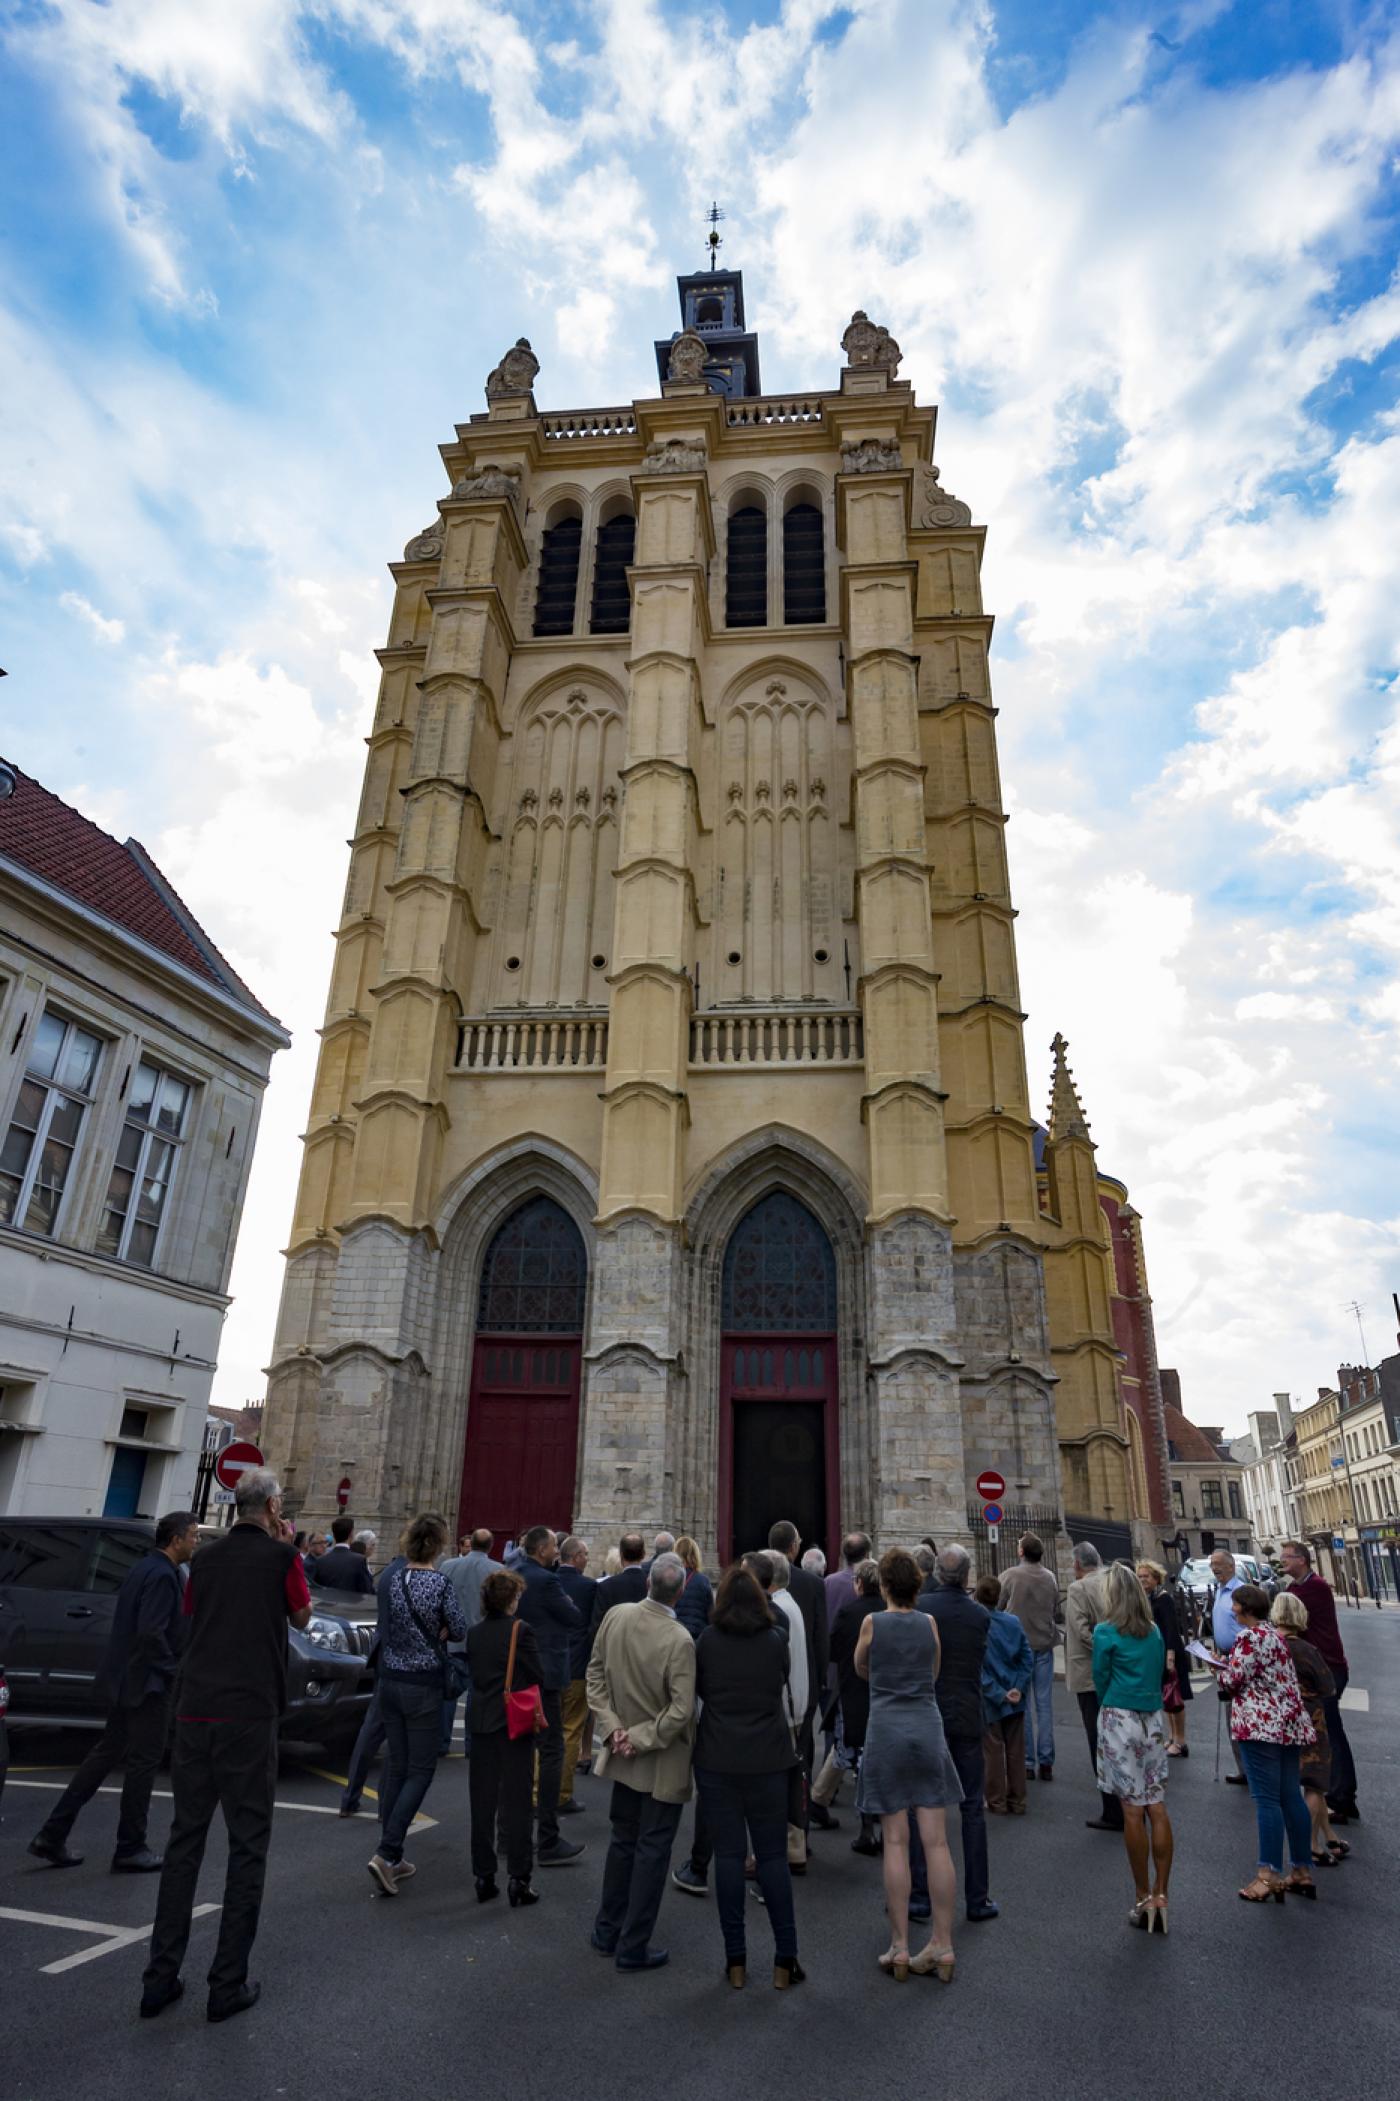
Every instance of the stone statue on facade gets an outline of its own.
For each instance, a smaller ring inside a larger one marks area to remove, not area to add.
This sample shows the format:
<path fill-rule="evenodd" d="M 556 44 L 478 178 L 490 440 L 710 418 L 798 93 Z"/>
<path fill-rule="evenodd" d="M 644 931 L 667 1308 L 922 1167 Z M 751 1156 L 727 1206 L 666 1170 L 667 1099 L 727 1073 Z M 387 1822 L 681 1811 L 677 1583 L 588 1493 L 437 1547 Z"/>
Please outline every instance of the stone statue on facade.
<path fill-rule="evenodd" d="M 404 546 L 404 561 L 440 560 L 443 550 L 443 526 L 440 518 L 431 523 Z"/>
<path fill-rule="evenodd" d="M 463 500 L 490 498 L 506 498 L 518 504 L 521 490 L 520 470 L 488 464 L 453 485 L 452 495 L 454 499 Z"/>
<path fill-rule="evenodd" d="M 856 310 L 842 338 L 842 347 L 846 354 L 848 368 L 884 369 L 891 379 L 896 377 L 902 356 L 899 345 L 887 328 L 871 322 L 864 310 Z"/>
<path fill-rule="evenodd" d="M 702 339 L 696 331 L 688 329 L 673 341 L 669 356 L 667 376 L 670 382 L 694 385 L 702 383 L 709 353 Z"/>
<path fill-rule="evenodd" d="M 693 439 L 682 439 L 674 437 L 661 437 L 652 441 L 645 453 L 641 464 L 643 473 L 654 474 L 690 473 L 703 471 L 706 465 L 706 452 L 703 444 Z"/>
<path fill-rule="evenodd" d="M 869 438 L 846 445 L 842 448 L 842 470 L 847 473 L 867 473 L 897 471 L 903 464 L 899 446 L 896 441 Z"/>
<path fill-rule="evenodd" d="M 488 376 L 485 383 L 485 390 L 488 401 L 499 397 L 525 395 L 530 392 L 540 367 L 527 339 L 520 338 Z"/>
<path fill-rule="evenodd" d="M 916 527 L 966 527 L 972 523 L 971 508 L 941 487 L 937 465 L 928 465 L 921 468 L 916 483 L 913 523 Z"/>

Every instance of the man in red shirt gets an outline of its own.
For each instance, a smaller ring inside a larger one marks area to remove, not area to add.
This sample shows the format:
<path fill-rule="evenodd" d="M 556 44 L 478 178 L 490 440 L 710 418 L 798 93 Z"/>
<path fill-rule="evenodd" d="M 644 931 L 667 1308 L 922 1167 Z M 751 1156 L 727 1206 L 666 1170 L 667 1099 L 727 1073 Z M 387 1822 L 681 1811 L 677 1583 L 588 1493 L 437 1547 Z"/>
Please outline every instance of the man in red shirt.
<path fill-rule="evenodd" d="M 1312 1569 L 1311 1551 L 1305 1544 L 1289 1541 L 1281 1548 L 1281 1561 L 1292 1593 L 1301 1599 L 1308 1613 L 1307 1637 L 1329 1667 L 1335 1683 L 1335 1696 L 1323 1700 L 1331 1757 L 1331 1774 L 1327 1800 L 1331 1817 L 1343 1823 L 1360 1816 L 1356 1801 L 1356 1775 L 1354 1761 L 1340 1713 L 1340 1697 L 1349 1682 L 1349 1668 L 1339 1629 L 1334 1594 L 1324 1579 Z"/>
<path fill-rule="evenodd" d="M 221 1807 L 227 1831 L 228 1859 L 218 1943 L 208 1975 L 207 2018 L 218 2023 L 255 2005 L 261 1988 L 247 1979 L 248 1957 L 256 1935 L 273 1817 L 279 1719 L 286 1705 L 287 1624 L 304 1628 L 311 1616 L 309 1589 L 275 1476 L 261 1468 L 244 1473 L 236 1491 L 236 1522 L 228 1532 L 199 1548 L 183 1603 L 191 1625 L 176 1701 L 177 1726 L 171 1772 L 175 1813 L 166 1849 L 140 2011 L 142 2018 L 155 2017 L 183 1994 L 180 1968 L 186 1949 L 201 1862 L 215 1807 Z"/>

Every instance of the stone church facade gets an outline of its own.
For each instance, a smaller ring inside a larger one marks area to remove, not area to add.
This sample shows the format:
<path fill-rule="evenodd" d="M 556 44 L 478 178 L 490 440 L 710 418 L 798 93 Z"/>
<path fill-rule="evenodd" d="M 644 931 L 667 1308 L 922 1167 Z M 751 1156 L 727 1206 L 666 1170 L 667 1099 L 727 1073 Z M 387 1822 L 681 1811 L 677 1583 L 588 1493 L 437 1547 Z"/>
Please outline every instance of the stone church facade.
<path fill-rule="evenodd" d="M 658 393 L 623 407 L 556 415 L 536 408 L 536 359 L 522 340 L 487 379 L 487 403 L 442 450 L 449 491 L 400 564 L 334 962 L 266 1408 L 268 1455 L 308 1519 L 329 1515 L 344 1481 L 356 1513 L 389 1529 L 423 1506 L 504 1533 L 539 1518 L 606 1542 L 630 1523 L 691 1531 L 710 1559 L 750 1545 L 781 1514 L 828 1547 L 853 1524 L 884 1542 L 965 1536 L 976 1474 L 996 1467 L 1012 1507 L 1114 1526 L 1145 1513 L 1141 1452 L 1114 1334 L 1114 1261 L 1090 1139 L 1060 1046 L 1042 1162 L 1029 1100 L 980 572 L 984 534 L 931 465 L 936 411 L 916 400 L 887 331 L 855 315 L 835 386 L 794 399 L 764 396 L 737 272 L 680 279 L 682 331 L 657 346 Z"/>

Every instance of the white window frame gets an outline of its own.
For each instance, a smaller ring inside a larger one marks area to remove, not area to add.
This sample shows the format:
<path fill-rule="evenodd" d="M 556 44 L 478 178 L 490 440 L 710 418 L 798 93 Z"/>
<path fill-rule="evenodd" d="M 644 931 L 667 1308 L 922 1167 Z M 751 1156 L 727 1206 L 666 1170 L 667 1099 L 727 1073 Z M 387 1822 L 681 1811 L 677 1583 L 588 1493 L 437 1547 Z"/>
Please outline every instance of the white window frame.
<path fill-rule="evenodd" d="M 133 1080 L 142 1065 L 156 1073 L 156 1086 L 151 1099 L 155 1108 L 163 1081 L 168 1078 L 189 1090 L 180 1133 L 160 1129 L 154 1122 L 145 1124 L 131 1117 L 125 1104 L 118 1146 L 129 1127 L 143 1134 L 132 1174 L 131 1193 L 116 1251 L 97 1247 L 105 1259 L 120 1260 L 148 1272 L 155 1272 L 162 1249 L 167 1221 L 173 1208 L 174 1193 L 197 1095 L 197 1083 L 155 1057 L 143 1052 L 134 1063 Z M 173 1156 L 149 1262 L 133 1259 L 128 1252 L 134 1225 L 147 1222 L 138 1218 L 139 1197 L 153 1141 L 171 1147 Z M 113 1176 L 118 1170 L 115 1150 L 103 1200 L 98 1232 L 99 1242 L 106 1222 Z"/>
<path fill-rule="evenodd" d="M 35 1027 L 35 1037 L 45 1017 L 62 1023 L 64 1032 L 54 1059 L 54 1074 L 60 1070 L 74 1030 L 96 1038 L 100 1047 L 93 1072 L 91 1091 L 85 1094 L 62 1084 L 57 1078 L 46 1078 L 30 1069 L 29 1060 L 35 1043 L 32 1038 L 3 1129 L 6 1139 L 14 1125 L 20 1095 L 26 1083 L 41 1086 L 46 1092 L 9 1227 L 37 1240 L 58 1241 L 76 1174 L 69 1172 L 50 1227 L 45 1233 L 24 1224 L 58 1100 L 78 1103 L 81 1113 L 72 1148 L 71 1167 L 75 1169 L 88 1111 L 93 1108 L 109 1042 L 98 1029 L 68 1013 L 61 1005 L 44 1004 Z"/>

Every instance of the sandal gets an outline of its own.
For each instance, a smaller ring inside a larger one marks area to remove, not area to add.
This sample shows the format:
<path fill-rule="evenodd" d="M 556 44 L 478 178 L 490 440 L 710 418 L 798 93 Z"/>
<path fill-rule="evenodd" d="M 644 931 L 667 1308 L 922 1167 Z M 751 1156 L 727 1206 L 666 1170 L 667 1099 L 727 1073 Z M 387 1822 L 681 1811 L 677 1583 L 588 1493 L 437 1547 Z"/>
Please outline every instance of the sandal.
<path fill-rule="evenodd" d="M 1332 1864 L 1337 1864 L 1350 1855 L 1352 1849 L 1347 1842 L 1334 1839 L 1328 1842 L 1327 1851 Z"/>
<path fill-rule="evenodd" d="M 907 1948 L 899 1952 L 892 1946 L 878 1958 L 879 1966 L 898 1981 L 906 1981 L 910 1971 L 910 1959 Z"/>
<path fill-rule="evenodd" d="M 946 1984 L 952 1982 L 955 1966 L 955 1955 L 952 1948 L 936 1949 L 931 1942 L 910 1960 L 910 1973 L 919 1976 L 936 1975 L 940 1982 Z"/>
<path fill-rule="evenodd" d="M 1285 1900 L 1285 1889 L 1283 1879 L 1272 1870 L 1261 1867 L 1251 1882 L 1238 1891 L 1239 1898 L 1252 1903 L 1265 1903 L 1271 1898 L 1281 1905 Z"/>

